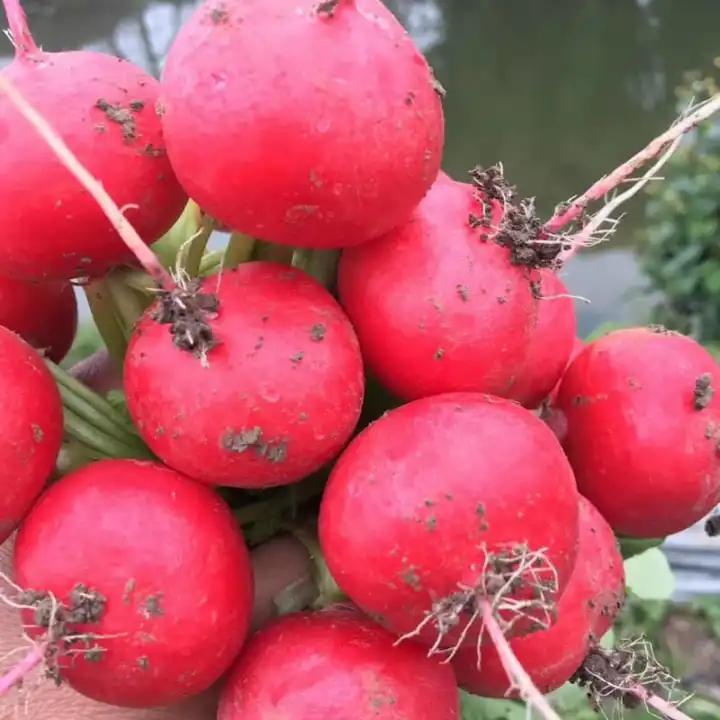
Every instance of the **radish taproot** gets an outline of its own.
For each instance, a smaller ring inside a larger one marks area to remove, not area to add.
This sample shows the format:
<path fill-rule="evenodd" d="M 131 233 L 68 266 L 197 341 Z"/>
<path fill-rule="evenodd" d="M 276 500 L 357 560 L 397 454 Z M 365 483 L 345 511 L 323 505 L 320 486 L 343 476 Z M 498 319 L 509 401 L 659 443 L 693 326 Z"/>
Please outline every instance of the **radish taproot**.
<path fill-rule="evenodd" d="M 43 495 L 23 523 L 17 538 L 14 557 L 17 584 L 26 589 L 25 604 L 34 605 L 33 636 L 45 638 L 47 671 L 89 697 L 107 703 L 130 707 L 151 707 L 179 701 L 209 688 L 230 666 L 245 640 L 252 610 L 253 584 L 249 558 L 239 526 L 221 500 L 208 488 L 159 465 L 126 460 L 98 461 L 60 480 Z M 53 599 L 63 605 L 52 616 Z"/>
<path fill-rule="evenodd" d="M 549 602 L 563 590 L 575 562 L 578 532 L 578 496 L 571 469 L 553 432 L 528 411 L 509 401 L 474 393 L 451 393 L 415 401 L 391 411 L 359 434 L 340 457 L 331 474 L 320 509 L 319 534 L 325 558 L 334 579 L 351 600 L 397 634 L 412 634 L 419 628 L 422 641 L 447 648 L 461 644 L 474 645 L 478 639 L 477 603 L 498 588 L 497 582 L 504 569 L 518 572 L 506 604 L 532 591 Z M 526 632 L 528 624 L 515 617 L 514 632 Z M 543 623 L 542 607 L 536 615 L 530 607 L 526 614 Z"/>
<path fill-rule="evenodd" d="M 104 54 L 86 51 L 49 53 L 39 50 L 30 34 L 19 0 L 3 0 L 16 49 L 16 58 L 2 73 L 40 113 L 52 119 L 53 127 L 84 165 L 95 175 L 146 241 L 154 241 L 173 224 L 184 206 L 185 198 L 166 157 L 160 119 L 155 111 L 160 88 L 157 81 L 127 61 Z M 110 267 L 130 260 L 132 256 L 100 208 L 61 163 L 4 95 L 0 97 L 0 142 L 3 148 L 3 172 L 0 178 L 0 225 L 3 229 L 3 241 L 0 245 L 0 266 L 5 274 L 31 279 L 67 279 L 104 274 Z"/>
<path fill-rule="evenodd" d="M 362 360 L 355 334 L 341 308 L 328 291 L 304 272 L 268 262 L 251 262 L 204 281 L 200 292 L 184 296 L 183 307 L 195 307 L 195 320 L 169 297 L 140 322 L 128 348 L 124 375 L 129 409 L 145 442 L 169 466 L 206 483 L 258 488 L 291 483 L 307 476 L 335 457 L 349 438 L 360 416 L 364 385 Z"/>
<path fill-rule="evenodd" d="M 300 613 L 282 618 L 263 629 L 251 639 L 229 676 L 222 692 L 218 720 L 262 720 L 273 717 L 294 720 L 329 718 L 336 720 L 395 720 L 402 717 L 417 720 L 456 720 L 459 716 L 457 687 L 451 667 L 426 657 L 426 648 L 412 642 L 396 645 L 394 636 L 352 608 L 332 607 L 316 613 Z"/>
<path fill-rule="evenodd" d="M 37 350 L 44 351 L 51 360 L 58 363 L 65 357 L 73 342 L 77 330 L 78 312 L 74 288 L 67 282 L 34 283 L 0 276 L 0 324 L 18 334 Z"/>
<path fill-rule="evenodd" d="M 0 543 L 5 541 L 30 508 L 51 474 L 62 442 L 63 414 L 60 395 L 52 377 L 37 352 L 17 335 L 4 327 L 0 327 L 0 425 L 2 432 L 0 439 Z"/>
<path fill-rule="evenodd" d="M 501 202 L 488 198 L 479 188 L 454 181 L 442 173 L 407 223 L 385 236 L 342 253 L 337 285 L 340 299 L 357 331 L 366 363 L 378 378 L 393 393 L 406 400 L 452 391 L 479 391 L 510 398 L 524 370 L 529 342 L 536 320 L 538 301 L 533 297 L 532 282 L 539 277 L 523 265 L 512 265 L 509 250 L 493 240 L 493 233 L 503 219 Z"/>
<path fill-rule="evenodd" d="M 623 603 L 625 590 L 623 560 L 611 528 L 589 501 L 580 497 L 579 539 L 577 560 L 565 590 L 557 604 L 557 620 L 550 628 L 510 640 L 510 647 L 541 692 L 548 693 L 566 683 L 581 665 L 591 648 L 607 632 Z M 454 656 L 453 665 L 460 687 L 476 695 L 499 698 L 507 697 L 512 692 L 505 669 L 494 646 L 487 644 L 481 649 L 479 665 L 476 648 L 463 648 Z"/>
<path fill-rule="evenodd" d="M 206 0 L 180 31 L 168 55 L 162 78 L 163 125 L 172 166 L 189 195 L 214 217 L 234 229 L 262 239 L 293 246 L 323 248 L 347 247 L 369 240 L 404 222 L 437 176 L 444 137 L 444 123 L 439 88 L 427 64 L 404 29 L 380 0 L 299 0 Z"/>
<path fill-rule="evenodd" d="M 711 355 L 692 339 L 660 328 L 634 328 L 614 331 L 588 345 L 570 365 L 561 384 L 557 404 L 567 423 L 564 445 L 576 475 L 579 489 L 602 513 L 617 533 L 632 537 L 655 538 L 683 530 L 703 518 L 720 500 L 720 381 L 720 370 Z"/>

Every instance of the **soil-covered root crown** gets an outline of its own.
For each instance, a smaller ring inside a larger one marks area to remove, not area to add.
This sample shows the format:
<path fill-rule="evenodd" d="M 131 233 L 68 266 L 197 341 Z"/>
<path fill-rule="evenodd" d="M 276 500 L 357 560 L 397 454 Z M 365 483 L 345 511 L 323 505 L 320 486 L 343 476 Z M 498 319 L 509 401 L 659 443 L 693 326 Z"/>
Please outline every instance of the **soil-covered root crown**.
<path fill-rule="evenodd" d="M 170 292 L 161 292 L 158 303 L 152 317 L 156 322 L 169 325 L 174 344 L 180 349 L 190 353 L 204 361 L 212 348 L 216 346 L 217 342 L 209 321 L 218 313 L 219 301 L 215 295 L 201 292 L 199 280 L 191 280 L 180 284 Z"/>
<path fill-rule="evenodd" d="M 555 598 L 559 589 L 557 572 L 547 558 L 544 550 L 532 551 L 525 545 L 515 545 L 492 553 L 486 551 L 484 567 L 477 584 L 472 587 L 458 585 L 457 591 L 434 602 L 424 618 L 414 630 L 400 638 L 399 642 L 417 636 L 427 627 L 433 627 L 436 633 L 435 641 L 429 651 L 429 655 L 444 655 L 449 662 L 461 647 L 465 644 L 472 631 L 478 631 L 477 645 L 479 650 L 484 634 L 483 618 L 483 605 L 490 604 L 494 617 L 504 634 L 511 634 L 521 622 L 526 628 L 526 632 L 549 628 L 556 620 Z M 459 627 L 459 638 L 449 648 L 447 636 Z"/>
<path fill-rule="evenodd" d="M 543 268 L 558 269 L 560 253 L 568 248 L 560 239 L 544 237 L 542 224 L 536 212 L 534 198 L 519 198 L 515 187 L 505 179 L 502 166 L 498 164 L 487 169 L 479 166 L 470 171 L 471 180 L 477 191 L 477 197 L 483 209 L 483 218 L 471 214 L 469 221 L 471 227 L 484 227 L 489 230 L 495 242 L 509 249 L 512 263 L 534 269 Z M 504 208 L 498 227 L 491 227 L 491 211 L 488 203 L 492 201 L 499 203 Z"/>

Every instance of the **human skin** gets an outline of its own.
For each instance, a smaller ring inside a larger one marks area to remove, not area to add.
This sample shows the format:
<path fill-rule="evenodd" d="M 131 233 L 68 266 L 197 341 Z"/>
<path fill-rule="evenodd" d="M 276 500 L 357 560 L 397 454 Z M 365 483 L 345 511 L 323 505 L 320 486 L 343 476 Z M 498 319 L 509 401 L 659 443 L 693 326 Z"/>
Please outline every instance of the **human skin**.
<path fill-rule="evenodd" d="M 0 720 L 15 720 L 18 716 L 28 720 L 216 720 L 218 688 L 214 688 L 203 694 L 179 705 L 148 710 L 131 710 L 104 705 L 84 697 L 67 686 L 56 687 L 52 681 L 43 679 L 40 675 L 34 675 L 27 682 L 22 693 L 12 692 L 0 700 Z M 252 625 L 256 629 L 275 615 L 275 598 L 285 588 L 311 582 L 311 563 L 306 550 L 300 542 L 291 537 L 278 537 L 254 550 L 251 556 L 255 575 L 255 595 Z M 22 655 L 5 656 L 10 652 L 25 645 L 18 612 L 0 601 L 0 675 L 8 671 Z M 12 553 L 14 536 L 0 546 L 0 572 L 12 578 Z M 0 592 L 7 592 L 7 585 L 0 581 Z"/>

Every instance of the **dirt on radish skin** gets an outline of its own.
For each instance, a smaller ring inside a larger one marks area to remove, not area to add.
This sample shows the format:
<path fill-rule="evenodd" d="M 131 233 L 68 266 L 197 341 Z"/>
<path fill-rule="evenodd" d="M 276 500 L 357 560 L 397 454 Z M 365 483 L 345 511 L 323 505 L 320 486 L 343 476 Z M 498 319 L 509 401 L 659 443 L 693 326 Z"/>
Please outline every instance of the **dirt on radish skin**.
<path fill-rule="evenodd" d="M 253 580 L 247 551 L 239 527 L 223 502 L 208 488 L 159 465 L 125 460 L 97 462 L 61 479 L 44 494 L 27 517 L 17 537 L 14 559 L 16 582 L 23 588 L 50 593 L 70 607 L 74 592 L 82 585 L 95 600 L 93 613 L 67 624 L 68 635 L 88 635 L 87 642 L 80 640 L 63 647 L 48 669 L 87 697 L 111 704 L 130 707 L 151 707 L 177 702 L 206 690 L 228 669 L 241 647 L 248 630 L 252 608 Z M 35 627 L 32 634 L 37 637 L 44 629 Z"/>
<path fill-rule="evenodd" d="M 63 430 L 63 414 L 61 400 L 57 387 L 38 353 L 17 335 L 0 326 L 0 425 L 2 432 L 0 439 L 0 543 L 5 541 L 28 511 L 51 474 L 61 445 Z"/>
<path fill-rule="evenodd" d="M 401 718 L 416 720 L 456 720 L 459 716 L 457 688 L 451 666 L 426 658 L 426 648 L 412 642 L 396 645 L 394 636 L 354 609 L 333 607 L 313 614 L 303 613 L 282 618 L 262 630 L 249 642 L 229 676 L 222 694 L 218 720 L 264 720 L 271 717 L 286 720 L 330 719 L 339 720 L 397 720 Z"/>
<path fill-rule="evenodd" d="M 0 276 L 0 324 L 18 334 L 34 347 L 47 353 L 48 357 L 58 364 L 70 349 L 76 333 L 78 316 L 77 304 L 73 288 L 68 282 L 33 283 Z"/>
<path fill-rule="evenodd" d="M 319 528 L 321 545 L 331 573 L 341 588 L 356 604 L 399 635 L 413 631 L 441 601 L 468 595 L 442 638 L 442 647 L 453 647 L 473 615 L 475 601 L 488 578 L 487 557 L 544 550 L 542 557 L 556 570 L 559 592 L 564 588 L 576 559 L 578 532 L 578 495 L 570 467 L 553 433 L 530 412 L 509 401 L 474 393 L 453 393 L 416 401 L 391 411 L 356 437 L 336 463 L 322 502 Z M 427 624 L 419 637 L 427 644 L 435 643 L 438 628 Z M 479 623 L 475 623 L 463 641 L 467 646 L 477 643 Z M 521 622 L 514 627 L 516 632 L 527 632 L 528 624 Z M 525 575 L 515 597 L 525 594 Z"/>
<path fill-rule="evenodd" d="M 317 0 L 288 1 L 206 0 L 180 32 L 169 53 L 163 74 L 163 123 L 171 162 L 187 192 L 211 215 L 232 228 L 266 240 L 301 247 L 336 248 L 360 244 L 404 222 L 437 176 L 444 137 L 444 123 L 438 84 L 410 37 L 380 0 L 341 0 L 332 11 Z M 238 48 L 242 48 L 242 62 L 238 62 Z"/>
<path fill-rule="evenodd" d="M 305 273 L 278 264 L 254 261 L 203 282 L 201 298 L 217 291 L 217 313 L 206 314 L 207 328 L 213 336 L 206 362 L 174 343 L 170 328 L 181 329 L 175 337 L 181 344 L 185 338 L 183 320 L 170 326 L 153 318 L 154 309 L 140 322 L 130 344 L 125 365 L 125 385 L 129 409 L 144 440 L 163 461 L 185 474 L 208 483 L 256 489 L 295 482 L 314 472 L 338 454 L 351 435 L 360 415 L 364 384 L 362 360 L 356 337 L 348 319 L 329 292 Z"/>
<path fill-rule="evenodd" d="M 564 284 L 551 269 L 539 269 L 537 279 L 533 285 L 533 290 L 538 301 L 536 321 L 531 330 L 528 342 L 524 368 L 510 392 L 510 397 L 522 403 L 525 407 L 536 408 L 548 397 L 559 382 L 570 360 L 576 337 L 577 325 L 573 301 L 568 295 L 568 291 Z"/>
<path fill-rule="evenodd" d="M 508 250 L 489 239 L 489 228 L 469 222 L 471 216 L 481 217 L 484 210 L 477 189 L 441 175 L 408 222 L 386 236 L 344 252 L 339 266 L 338 287 L 340 298 L 358 334 L 365 360 L 376 376 L 392 393 L 407 400 L 445 392 L 470 390 L 511 397 L 524 369 L 527 351 L 536 318 L 538 300 L 533 297 L 531 280 L 538 277 L 526 267 L 512 266 Z M 492 201 L 489 225 L 496 227 L 503 213 L 498 202 Z"/>
<path fill-rule="evenodd" d="M 154 241 L 171 226 L 184 207 L 185 196 L 176 180 L 165 153 L 160 120 L 155 110 L 160 87 L 157 81 L 127 61 L 91 51 L 46 53 L 37 49 L 20 15 L 15 13 L 13 33 L 20 38 L 15 62 L 1 71 L 36 109 L 50 119 L 55 130 L 92 174 L 97 177 L 120 207 L 127 206 L 125 215 L 146 241 Z M 3 148 L 3 172 L 0 178 L 0 225 L 3 229 L 3 241 L 0 245 L 0 266 L 6 274 L 29 279 L 65 279 L 101 275 L 111 267 L 133 258 L 100 208 L 39 137 L 36 132 L 3 94 L 0 98 L 0 143 Z M 8 0 L 8 5 L 18 8 L 18 0 Z"/>
<path fill-rule="evenodd" d="M 687 528 L 709 513 L 720 500 L 720 371 L 713 357 L 692 339 L 657 328 L 636 328 L 614 331 L 588 345 L 571 364 L 562 381 L 557 404 L 567 423 L 564 445 L 576 475 L 580 491 L 600 510 L 616 532 L 629 537 L 660 538 Z"/>
<path fill-rule="evenodd" d="M 623 603 L 625 590 L 623 562 L 612 530 L 600 514 L 586 499 L 580 497 L 579 540 L 577 560 L 565 590 L 557 605 L 557 622 L 549 629 L 510 640 L 511 649 L 542 693 L 549 693 L 566 683 L 580 666 L 591 648 L 610 628 Z M 476 695 L 499 698 L 507 697 L 512 690 L 505 671 L 494 646 L 488 643 L 482 647 L 479 665 L 477 647 L 462 648 L 452 661 L 459 685 L 465 690 Z"/>

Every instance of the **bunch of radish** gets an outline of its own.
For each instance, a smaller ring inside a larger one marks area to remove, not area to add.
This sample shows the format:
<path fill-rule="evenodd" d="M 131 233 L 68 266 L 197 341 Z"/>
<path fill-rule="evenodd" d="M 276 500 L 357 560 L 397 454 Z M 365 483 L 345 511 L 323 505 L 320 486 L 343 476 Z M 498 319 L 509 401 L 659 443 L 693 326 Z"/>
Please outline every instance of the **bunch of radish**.
<path fill-rule="evenodd" d="M 617 537 L 660 539 L 702 520 L 720 499 L 720 368 L 693 339 L 659 328 L 621 329 L 587 344 L 578 340 L 573 302 L 560 278 L 566 261 L 602 224 L 584 211 L 720 106 L 715 98 L 544 223 L 503 177 L 502 167 L 474 168 L 463 182 L 440 171 L 444 134 L 442 87 L 408 35 L 380 0 L 205 0 L 176 38 L 159 82 L 124 60 L 89 52 L 45 53 L 35 46 L 18 0 L 3 0 L 17 57 L 0 75 L 0 275 L 0 417 L 0 542 L 15 534 L 14 578 L 4 578 L 1 597 L 23 614 L 29 643 L 26 656 L 0 678 L 0 695 L 14 697 L 30 673 L 42 672 L 100 702 L 132 708 L 176 703 L 222 683 L 218 719 L 451 720 L 460 716 L 458 687 L 483 696 L 521 698 L 547 718 L 558 717 L 543 695 L 587 672 L 624 601 L 624 575 Z M 259 576 L 248 556 L 280 534 L 316 569 L 303 583 L 277 584 L 270 610 L 251 626 Z M 77 318 L 72 284 L 84 287 L 106 346 L 95 367 L 60 368 L 75 333 Z M 631 683 L 617 690 L 676 718 L 679 711 L 652 690 Z M 232 232 L 224 253 L 205 249 L 217 227 Z"/>

